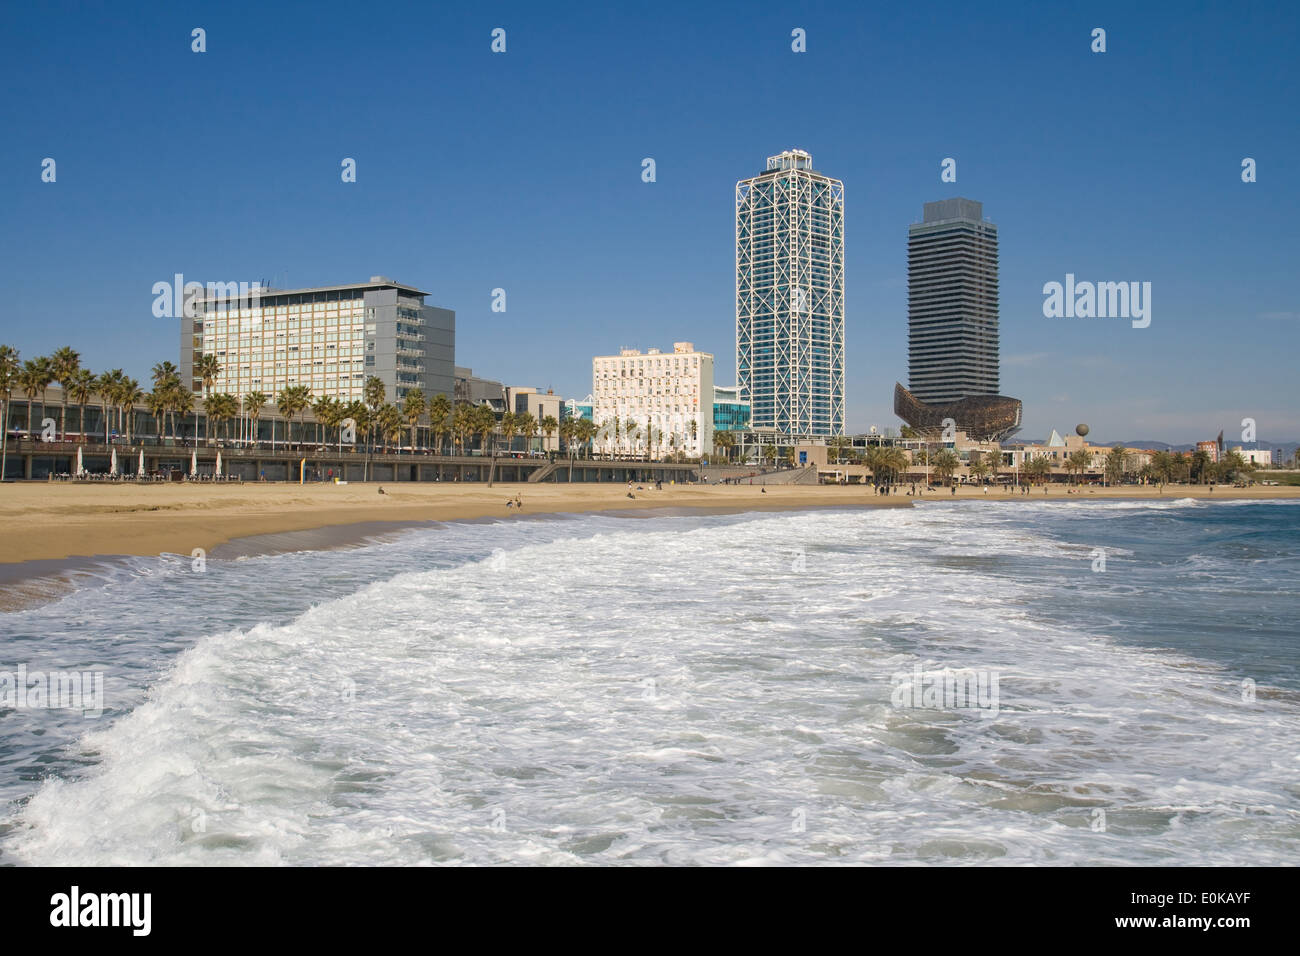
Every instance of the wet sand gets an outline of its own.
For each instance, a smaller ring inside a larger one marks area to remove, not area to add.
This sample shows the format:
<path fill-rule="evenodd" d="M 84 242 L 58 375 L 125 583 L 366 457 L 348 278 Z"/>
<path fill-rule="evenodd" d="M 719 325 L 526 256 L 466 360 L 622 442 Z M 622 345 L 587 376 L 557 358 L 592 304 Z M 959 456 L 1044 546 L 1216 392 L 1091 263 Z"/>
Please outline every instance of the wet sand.
<path fill-rule="evenodd" d="M 1037 487 L 1029 496 L 960 488 L 954 497 L 946 488 L 913 499 L 904 485 L 891 496 L 879 496 L 868 486 L 739 485 L 735 486 L 664 485 L 662 491 L 645 484 L 629 498 L 627 484 L 570 484 L 376 483 L 359 484 L 128 485 L 41 483 L 0 484 L 0 610 L 56 597 L 107 560 L 125 556 L 190 555 L 199 548 L 215 559 L 251 554 L 344 547 L 427 522 L 504 519 L 550 514 L 605 512 L 644 517 L 685 512 L 731 513 L 829 507 L 905 507 L 929 501 L 1074 501 L 1113 498 L 1167 500 L 1202 498 L 1214 500 L 1299 498 L 1300 487 L 1255 487 L 1244 489 L 1197 486 L 1086 488 L 1076 495 L 1056 486 L 1046 495 Z M 505 505 L 517 495 L 523 500 L 522 512 Z"/>

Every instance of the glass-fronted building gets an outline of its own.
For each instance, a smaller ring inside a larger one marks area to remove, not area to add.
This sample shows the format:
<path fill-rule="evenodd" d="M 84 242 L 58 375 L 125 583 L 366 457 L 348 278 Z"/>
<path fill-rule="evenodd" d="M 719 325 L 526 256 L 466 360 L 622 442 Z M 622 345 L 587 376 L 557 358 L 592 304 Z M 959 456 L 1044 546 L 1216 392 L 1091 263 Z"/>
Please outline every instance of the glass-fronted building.
<path fill-rule="evenodd" d="M 750 403 L 741 398 L 739 386 L 721 386 L 715 385 L 713 405 L 713 427 L 715 431 L 724 431 L 743 432 L 750 427 Z"/>
<path fill-rule="evenodd" d="M 789 150 L 768 158 L 766 172 L 736 184 L 736 308 L 737 376 L 742 396 L 751 403 L 752 425 L 786 435 L 825 436 L 843 433 L 845 426 L 843 184 L 814 170 L 809 152 Z"/>
<path fill-rule="evenodd" d="M 574 399 L 566 400 L 564 404 L 564 417 L 571 419 L 585 419 L 589 421 L 594 421 L 594 397 L 590 394 L 582 400 Z"/>
<path fill-rule="evenodd" d="M 331 397 L 346 401 L 362 399 L 365 381 L 373 375 L 385 383 L 387 400 L 399 402 L 416 386 L 428 396 L 454 393 L 455 312 L 423 304 L 428 293 L 377 275 L 368 282 L 351 285 L 288 290 L 260 289 L 255 297 L 241 299 L 211 295 L 196 302 L 196 316 L 182 316 L 180 367 L 182 381 L 201 394 L 204 386 L 195 369 L 199 356 L 215 355 L 222 370 L 210 390 L 241 396 L 260 391 L 273 398 L 286 386 L 309 386 L 313 398 Z"/>

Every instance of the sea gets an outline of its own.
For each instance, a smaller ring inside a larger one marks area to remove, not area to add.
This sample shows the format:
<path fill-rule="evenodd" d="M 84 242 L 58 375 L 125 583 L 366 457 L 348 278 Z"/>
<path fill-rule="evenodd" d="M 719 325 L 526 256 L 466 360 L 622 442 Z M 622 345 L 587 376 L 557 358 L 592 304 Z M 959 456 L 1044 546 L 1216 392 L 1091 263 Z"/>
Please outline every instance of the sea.
<path fill-rule="evenodd" d="M 845 508 L 736 514 L 563 515 L 418 526 L 349 548 L 195 560 L 190 556 L 104 561 L 65 597 L 0 617 L 0 769 L 1 865 L 1072 865 L 1291 865 L 1300 849 L 1300 501 L 935 501 L 913 508 Z M 74 674 L 103 695 L 56 693 L 54 675 Z"/>

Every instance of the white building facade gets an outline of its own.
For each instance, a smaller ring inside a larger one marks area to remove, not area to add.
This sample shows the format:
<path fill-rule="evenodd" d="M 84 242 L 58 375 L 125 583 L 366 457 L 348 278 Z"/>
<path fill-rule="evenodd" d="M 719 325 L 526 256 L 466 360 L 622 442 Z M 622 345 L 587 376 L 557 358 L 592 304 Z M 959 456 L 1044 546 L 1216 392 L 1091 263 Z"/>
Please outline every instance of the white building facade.
<path fill-rule="evenodd" d="M 691 457 L 709 456 L 713 449 L 714 355 L 696 351 L 691 342 L 676 342 L 671 351 L 623 349 L 620 354 L 593 358 L 593 418 L 599 429 L 596 448 L 611 453 L 661 457 L 680 451 Z M 629 423 L 635 429 L 628 435 Z"/>

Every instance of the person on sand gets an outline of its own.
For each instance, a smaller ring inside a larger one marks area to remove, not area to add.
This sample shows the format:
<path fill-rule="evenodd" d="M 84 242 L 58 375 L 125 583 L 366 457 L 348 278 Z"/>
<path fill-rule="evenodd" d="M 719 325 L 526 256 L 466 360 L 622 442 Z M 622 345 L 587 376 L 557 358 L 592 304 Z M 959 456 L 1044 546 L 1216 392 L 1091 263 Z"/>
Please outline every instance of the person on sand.
<path fill-rule="evenodd" d="M 386 494 L 382 486 L 379 486 L 378 490 L 378 494 L 382 495 Z"/>
<path fill-rule="evenodd" d="M 507 499 L 506 506 L 508 510 L 512 509 L 514 505 L 513 499 Z"/>
<path fill-rule="evenodd" d="M 630 499 L 635 499 L 635 495 L 630 491 L 628 491 L 626 497 Z"/>
<path fill-rule="evenodd" d="M 766 490 L 764 486 L 763 488 L 762 486 L 761 491 L 762 494 L 766 494 Z"/>
<path fill-rule="evenodd" d="M 515 509 L 522 512 L 522 502 L 520 494 L 516 494 L 514 501 Z"/>

